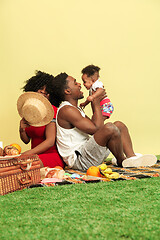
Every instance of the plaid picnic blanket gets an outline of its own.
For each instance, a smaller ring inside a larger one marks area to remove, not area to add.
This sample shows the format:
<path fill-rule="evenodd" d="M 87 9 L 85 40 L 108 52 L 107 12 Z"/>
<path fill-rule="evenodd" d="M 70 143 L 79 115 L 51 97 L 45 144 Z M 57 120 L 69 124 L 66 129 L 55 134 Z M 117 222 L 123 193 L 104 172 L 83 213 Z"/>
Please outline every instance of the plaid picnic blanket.
<path fill-rule="evenodd" d="M 111 168 L 113 173 L 115 172 L 119 173 L 119 178 L 113 179 L 108 179 L 104 177 L 97 177 L 86 175 L 86 171 L 83 172 L 81 171 L 70 169 L 66 167 L 64 170 L 65 172 L 65 179 L 49 178 L 50 179 L 45 178 L 46 181 L 37 185 L 38 186 L 52 186 L 69 184 L 84 183 L 90 183 L 115 181 L 124 180 L 133 180 L 145 178 L 159 177 L 160 175 L 160 157 L 159 157 L 157 162 L 154 166 L 148 167 L 128 168 L 122 168 L 115 166 L 111 165 L 111 160 L 107 160 L 104 162 L 107 166 L 107 168 Z"/>
<path fill-rule="evenodd" d="M 130 168 L 123 168 L 115 166 L 112 165 L 111 162 L 106 160 L 104 163 L 106 163 L 108 168 L 111 168 L 112 170 L 112 172 L 118 172 L 119 174 L 119 178 L 115 179 L 111 179 L 111 181 L 124 180 L 133 180 L 145 178 L 159 177 L 160 175 L 160 158 L 159 158 L 156 164 L 150 167 L 146 167 Z M 75 173 L 81 175 L 79 176 L 83 176 L 87 173 L 85 172 L 81 172 L 77 170 L 67 169 L 65 171 L 71 174 Z M 101 178 L 98 180 L 102 181 L 106 181 L 105 178 Z M 93 179 L 92 182 L 94 182 Z"/>

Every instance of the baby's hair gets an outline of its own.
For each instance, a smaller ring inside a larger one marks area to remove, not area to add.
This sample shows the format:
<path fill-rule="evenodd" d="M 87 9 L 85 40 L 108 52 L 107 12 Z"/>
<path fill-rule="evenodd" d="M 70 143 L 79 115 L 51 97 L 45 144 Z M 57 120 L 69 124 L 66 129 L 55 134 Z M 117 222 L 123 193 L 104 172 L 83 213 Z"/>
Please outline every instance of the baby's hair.
<path fill-rule="evenodd" d="M 93 65 L 90 65 L 86 66 L 86 67 L 82 69 L 81 73 L 84 74 L 85 74 L 89 77 L 93 75 L 94 75 L 95 72 L 98 72 L 99 74 L 100 68 L 97 66 Z"/>

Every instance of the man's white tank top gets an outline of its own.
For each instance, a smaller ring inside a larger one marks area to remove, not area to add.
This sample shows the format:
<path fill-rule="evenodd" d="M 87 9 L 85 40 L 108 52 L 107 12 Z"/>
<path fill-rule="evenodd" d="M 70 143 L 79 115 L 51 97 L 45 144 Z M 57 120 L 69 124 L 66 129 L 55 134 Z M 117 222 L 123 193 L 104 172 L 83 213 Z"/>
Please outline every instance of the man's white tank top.
<path fill-rule="evenodd" d="M 57 137 L 56 141 L 58 150 L 64 161 L 69 167 L 72 167 L 74 164 L 76 157 L 75 150 L 78 150 L 79 147 L 89 139 L 89 135 L 85 133 L 84 133 L 75 127 L 70 129 L 66 129 L 60 126 L 59 125 L 57 120 L 59 111 L 61 108 L 67 105 L 74 107 L 76 107 L 67 101 L 63 101 L 65 102 L 62 102 L 57 111 L 56 122 L 57 133 Z M 85 114 L 81 108 L 77 108 L 80 112 L 83 117 L 85 117 Z"/>

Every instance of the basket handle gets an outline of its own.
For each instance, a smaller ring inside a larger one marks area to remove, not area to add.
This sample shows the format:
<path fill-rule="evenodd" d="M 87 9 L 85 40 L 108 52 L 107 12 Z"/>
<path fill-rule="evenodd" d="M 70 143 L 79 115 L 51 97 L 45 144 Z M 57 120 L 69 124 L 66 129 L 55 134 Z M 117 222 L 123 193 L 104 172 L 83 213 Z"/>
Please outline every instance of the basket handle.
<path fill-rule="evenodd" d="M 28 184 L 32 182 L 32 178 L 30 174 L 28 172 L 28 175 L 30 179 L 27 180 L 26 178 L 22 177 L 22 178 L 18 176 L 17 177 L 17 178 L 22 185 Z"/>
<path fill-rule="evenodd" d="M 30 169 L 32 165 L 33 160 L 27 159 L 29 160 L 18 162 L 14 162 L 14 165 L 20 165 L 20 168 L 25 171 L 31 170 Z M 27 165 L 25 168 L 24 165 Z"/>
<path fill-rule="evenodd" d="M 31 170 L 30 169 L 32 165 L 32 163 L 27 163 L 26 169 L 24 166 L 23 168 L 23 164 L 21 165 L 20 166 L 21 169 L 25 171 Z"/>

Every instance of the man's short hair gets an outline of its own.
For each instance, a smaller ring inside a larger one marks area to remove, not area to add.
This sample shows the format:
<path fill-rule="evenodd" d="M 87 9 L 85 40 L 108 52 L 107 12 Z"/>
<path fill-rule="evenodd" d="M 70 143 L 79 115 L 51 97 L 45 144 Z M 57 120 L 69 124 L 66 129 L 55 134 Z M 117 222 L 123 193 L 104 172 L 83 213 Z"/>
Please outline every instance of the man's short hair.
<path fill-rule="evenodd" d="M 93 75 L 94 75 L 95 72 L 99 72 L 100 70 L 101 69 L 97 66 L 93 65 L 90 65 L 86 66 L 86 67 L 82 69 L 81 73 L 84 74 L 85 74 L 89 77 Z"/>

